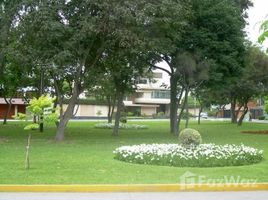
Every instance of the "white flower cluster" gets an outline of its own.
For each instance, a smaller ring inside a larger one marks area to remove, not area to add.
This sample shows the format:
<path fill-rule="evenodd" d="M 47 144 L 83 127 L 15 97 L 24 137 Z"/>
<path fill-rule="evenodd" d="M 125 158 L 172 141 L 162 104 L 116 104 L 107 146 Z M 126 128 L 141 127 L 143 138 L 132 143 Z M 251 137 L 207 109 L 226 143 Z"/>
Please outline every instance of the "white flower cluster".
<path fill-rule="evenodd" d="M 120 129 L 148 129 L 148 126 L 144 125 L 132 124 L 128 124 L 120 123 L 119 126 Z M 112 129 L 114 128 L 114 124 L 110 123 L 99 123 L 94 126 L 96 128 L 108 129 Z"/>
<path fill-rule="evenodd" d="M 205 167 L 214 166 L 223 166 L 238 165 L 242 165 L 260 162 L 263 157 L 263 151 L 250 147 L 246 146 L 242 144 L 240 145 L 228 144 L 224 145 L 208 144 L 203 144 L 196 146 L 190 146 L 186 147 L 176 144 L 140 144 L 142 145 L 124 146 L 120 147 L 116 149 L 113 153 L 115 154 L 115 158 L 123 161 L 139 163 L 150 164 L 168 165 L 177 166 L 207 166 Z"/>

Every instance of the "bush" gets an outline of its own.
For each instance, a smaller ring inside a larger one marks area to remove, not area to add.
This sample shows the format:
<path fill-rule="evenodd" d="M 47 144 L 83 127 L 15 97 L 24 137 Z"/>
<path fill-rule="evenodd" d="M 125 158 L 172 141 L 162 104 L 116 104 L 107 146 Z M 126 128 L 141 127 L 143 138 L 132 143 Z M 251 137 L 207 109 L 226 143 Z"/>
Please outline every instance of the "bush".
<path fill-rule="evenodd" d="M 127 116 L 132 117 L 130 116 L 134 116 L 134 113 L 133 112 L 129 112 L 128 111 Z"/>
<path fill-rule="evenodd" d="M 120 123 L 119 125 L 119 129 L 148 129 L 148 126 L 144 125 L 132 124 L 126 124 Z M 114 124 L 110 123 L 98 123 L 100 124 L 95 124 L 94 128 L 95 126 L 95 128 L 104 129 L 112 129 L 114 128 Z"/>
<path fill-rule="evenodd" d="M 24 130 L 35 130 L 39 129 L 39 124 L 35 123 L 31 124 L 30 124 L 24 127 Z"/>
<path fill-rule="evenodd" d="M 215 110 L 211 110 L 207 111 L 208 116 L 211 117 L 217 117 L 217 112 L 219 111 Z"/>
<path fill-rule="evenodd" d="M 157 115 L 157 117 L 161 117 L 165 116 L 165 113 L 163 112 L 158 112 Z"/>
<path fill-rule="evenodd" d="M 193 114 L 189 113 L 187 115 L 187 112 L 183 112 L 181 117 L 183 118 L 181 119 L 187 119 L 188 118 L 189 119 L 191 117 L 195 117 Z"/>
<path fill-rule="evenodd" d="M 181 145 L 186 146 L 194 145 L 195 146 L 199 145 L 202 141 L 201 135 L 200 134 L 197 130 L 189 128 L 185 128 L 187 129 L 182 130 L 179 135 L 179 141 Z"/>
<path fill-rule="evenodd" d="M 121 117 L 119 121 L 122 123 L 127 123 L 127 118 L 125 117 Z"/>
<path fill-rule="evenodd" d="M 258 119 L 261 120 L 265 120 L 265 116 L 259 116 Z"/>

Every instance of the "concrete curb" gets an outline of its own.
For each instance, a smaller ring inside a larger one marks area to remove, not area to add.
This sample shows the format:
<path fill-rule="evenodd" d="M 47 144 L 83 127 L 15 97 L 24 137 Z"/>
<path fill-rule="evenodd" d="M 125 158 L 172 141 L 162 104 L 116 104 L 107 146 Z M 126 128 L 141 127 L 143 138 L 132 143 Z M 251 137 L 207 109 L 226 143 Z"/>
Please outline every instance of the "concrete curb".
<path fill-rule="evenodd" d="M 244 184 L 239 184 L 232 183 L 228 184 L 216 184 L 212 185 L 206 184 L 156 184 L 117 184 L 111 185 L 107 184 L 99 185 L 0 185 L 0 192 L 172 192 L 195 191 L 202 192 L 215 191 L 259 191 L 268 190 L 268 183 Z"/>

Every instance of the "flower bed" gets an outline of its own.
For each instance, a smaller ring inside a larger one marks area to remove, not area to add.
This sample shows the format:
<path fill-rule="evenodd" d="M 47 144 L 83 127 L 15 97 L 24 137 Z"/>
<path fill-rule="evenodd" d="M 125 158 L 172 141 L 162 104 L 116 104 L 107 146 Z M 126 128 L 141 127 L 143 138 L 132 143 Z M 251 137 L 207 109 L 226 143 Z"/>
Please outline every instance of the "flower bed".
<path fill-rule="evenodd" d="M 231 166 L 246 165 L 260 162 L 263 158 L 263 151 L 250 147 L 242 145 L 229 145 L 201 144 L 197 146 L 184 147 L 180 145 L 176 144 L 140 144 L 142 145 L 125 146 L 119 147 L 113 152 L 116 159 L 127 162 L 143 164 L 163 165 L 181 167 L 210 167 Z"/>
<path fill-rule="evenodd" d="M 144 125 L 132 124 L 128 124 L 120 123 L 119 126 L 120 129 L 148 129 L 148 126 Z M 112 129 L 114 128 L 114 124 L 110 123 L 100 123 L 98 125 L 97 123 L 94 127 L 96 128 L 107 129 Z"/>
<path fill-rule="evenodd" d="M 253 134 L 268 134 L 268 130 L 261 130 L 257 131 L 242 131 L 242 133 Z"/>

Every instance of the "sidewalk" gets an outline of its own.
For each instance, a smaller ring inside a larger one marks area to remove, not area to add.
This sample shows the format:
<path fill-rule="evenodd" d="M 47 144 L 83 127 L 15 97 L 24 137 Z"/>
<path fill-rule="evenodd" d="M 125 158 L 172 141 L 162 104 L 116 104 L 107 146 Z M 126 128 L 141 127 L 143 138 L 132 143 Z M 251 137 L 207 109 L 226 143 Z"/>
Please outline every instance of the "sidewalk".
<path fill-rule="evenodd" d="M 177 200 L 181 199 L 186 200 L 227 200 L 225 199 L 232 200 L 238 200 L 242 199 L 247 200 L 258 200 L 262 199 L 263 200 L 267 199 L 268 195 L 268 191 L 255 191 L 253 192 L 177 192 L 155 193 L 96 193 L 0 193 L 0 200 L 60 200 L 78 200 L 76 199 L 83 200 Z"/>

